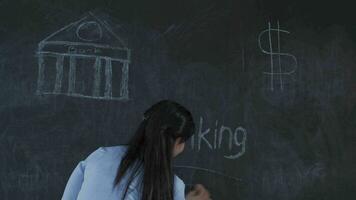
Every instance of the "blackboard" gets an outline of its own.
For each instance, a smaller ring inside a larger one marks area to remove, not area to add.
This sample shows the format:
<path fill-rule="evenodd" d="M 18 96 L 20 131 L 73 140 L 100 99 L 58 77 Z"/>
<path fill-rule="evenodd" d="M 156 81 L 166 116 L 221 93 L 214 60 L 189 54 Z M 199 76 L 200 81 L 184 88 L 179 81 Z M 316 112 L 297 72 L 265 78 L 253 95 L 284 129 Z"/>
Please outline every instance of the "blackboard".
<path fill-rule="evenodd" d="M 5 0 L 0 3 L 0 182 L 0 199 L 22 200 L 59 199 L 69 176 L 75 165 L 98 147 L 125 144 L 134 132 L 142 117 L 142 112 L 155 102 L 164 99 L 172 99 L 184 105 L 193 113 L 197 129 L 195 135 L 188 143 L 186 151 L 175 160 L 174 170 L 185 182 L 188 187 L 196 183 L 203 183 L 211 192 L 213 199 L 275 199 L 292 199 L 315 200 L 352 199 L 356 197 L 356 164 L 355 160 L 356 98 L 355 13 L 352 6 L 338 2 L 328 3 L 324 1 L 265 1 L 255 0 L 213 1 L 209 0 L 153 1 L 120 1 L 104 0 L 52 1 L 43 0 L 15 1 Z"/>

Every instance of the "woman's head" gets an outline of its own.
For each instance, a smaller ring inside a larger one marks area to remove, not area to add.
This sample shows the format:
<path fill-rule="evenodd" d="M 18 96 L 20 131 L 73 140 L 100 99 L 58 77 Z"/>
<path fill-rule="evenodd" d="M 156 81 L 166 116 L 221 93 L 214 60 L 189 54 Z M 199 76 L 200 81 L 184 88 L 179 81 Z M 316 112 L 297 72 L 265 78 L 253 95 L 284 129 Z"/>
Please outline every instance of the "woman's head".
<path fill-rule="evenodd" d="M 119 183 L 125 173 L 129 168 L 133 168 L 130 180 L 126 188 L 140 169 L 143 169 L 144 173 L 142 183 L 142 199 L 147 200 L 173 200 L 173 187 L 172 158 L 184 150 L 184 144 L 194 133 L 195 127 L 191 113 L 181 105 L 171 100 L 163 100 L 151 106 L 144 114 L 143 119 L 138 128 L 134 136 L 131 140 L 127 151 L 121 162 L 115 181 L 115 185 Z M 125 196 L 127 191 L 127 187 L 126 189 Z"/>
<path fill-rule="evenodd" d="M 172 141 L 166 144 L 172 148 L 172 155 L 175 156 L 184 150 L 184 145 L 187 140 L 194 134 L 195 127 L 191 113 L 185 108 L 181 105 L 173 101 L 168 100 L 164 100 L 152 105 L 146 112 L 145 110 L 143 123 L 145 124 L 145 132 L 146 144 L 151 142 L 156 143 L 156 139 L 162 136 L 168 140 Z M 173 144 L 170 143 L 173 142 Z"/>

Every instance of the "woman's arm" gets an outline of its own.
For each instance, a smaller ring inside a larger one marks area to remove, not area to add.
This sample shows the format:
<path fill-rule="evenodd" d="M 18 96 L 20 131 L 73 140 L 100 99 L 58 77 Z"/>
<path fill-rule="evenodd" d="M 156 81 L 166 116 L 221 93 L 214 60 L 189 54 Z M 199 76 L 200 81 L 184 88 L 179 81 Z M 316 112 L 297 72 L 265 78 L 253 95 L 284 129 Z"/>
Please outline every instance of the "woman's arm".
<path fill-rule="evenodd" d="M 82 185 L 84 177 L 85 163 L 85 161 L 80 161 L 82 162 L 79 162 L 75 169 L 73 171 L 66 185 L 63 196 L 62 195 L 62 200 L 76 200 Z"/>

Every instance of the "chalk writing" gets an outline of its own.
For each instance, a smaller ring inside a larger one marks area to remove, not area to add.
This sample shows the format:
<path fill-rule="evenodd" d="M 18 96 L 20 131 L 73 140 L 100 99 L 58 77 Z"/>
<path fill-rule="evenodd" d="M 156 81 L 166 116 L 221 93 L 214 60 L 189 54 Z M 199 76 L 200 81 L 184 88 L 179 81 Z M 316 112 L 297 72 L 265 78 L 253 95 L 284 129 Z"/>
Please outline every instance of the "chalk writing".
<path fill-rule="evenodd" d="M 270 78 L 270 88 L 273 92 L 274 88 L 275 82 L 275 76 L 277 76 L 277 81 L 279 81 L 280 90 L 283 91 L 284 87 L 283 79 L 284 77 L 282 76 L 287 76 L 293 74 L 297 68 L 297 59 L 294 55 L 287 53 L 281 53 L 280 48 L 280 33 L 284 33 L 289 34 L 290 32 L 286 30 L 280 29 L 280 26 L 278 21 L 277 24 L 277 28 L 271 28 L 271 25 L 269 21 L 268 26 L 268 28 L 259 33 L 258 40 L 258 42 L 260 50 L 265 54 L 269 55 L 270 57 L 270 71 L 268 72 L 263 72 L 264 74 L 269 76 Z M 282 69 L 281 60 L 281 56 L 290 57 L 294 63 L 294 67 L 291 70 L 287 71 L 288 70 L 283 71 Z M 261 43 L 262 37 L 262 36 L 266 34 L 267 34 L 268 38 L 268 43 L 269 49 L 267 50 L 263 48 Z M 274 51 L 272 43 L 272 32 L 276 32 L 277 36 L 277 48 L 276 52 Z M 278 68 L 276 70 L 275 67 L 275 63 L 274 56 L 277 56 L 277 64 Z"/>
<path fill-rule="evenodd" d="M 246 149 L 247 132 L 244 128 L 240 126 L 234 129 L 223 125 L 219 126 L 218 120 L 215 121 L 215 126 L 213 130 L 209 128 L 203 130 L 203 125 L 204 121 L 202 117 L 200 117 L 198 131 L 191 137 L 191 148 L 200 151 L 203 144 L 210 150 L 226 149 L 226 145 L 229 153 L 228 155 L 224 155 L 225 158 L 230 159 L 237 159 L 245 153 Z M 234 153 L 232 152 L 237 146 L 238 151 Z"/>
<path fill-rule="evenodd" d="M 88 15 L 79 20 L 64 27 L 50 35 L 39 43 L 38 48 L 38 64 L 39 68 L 36 94 L 63 94 L 68 96 L 110 100 L 129 100 L 128 84 L 129 76 L 130 50 L 126 46 L 119 36 L 116 35 L 106 22 L 89 12 Z M 55 70 L 51 65 L 49 58 L 56 58 Z M 114 84 L 113 80 L 120 80 L 122 81 Z M 122 68 L 118 72 L 116 68 Z M 65 66 L 68 62 L 69 66 Z M 67 81 L 63 81 L 66 77 Z"/>
<path fill-rule="evenodd" d="M 82 40 L 90 42 L 97 41 L 101 39 L 103 34 L 101 26 L 95 21 L 90 21 L 82 23 L 81 23 L 76 30 L 76 36 Z M 86 33 L 91 32 L 90 36 Z"/>

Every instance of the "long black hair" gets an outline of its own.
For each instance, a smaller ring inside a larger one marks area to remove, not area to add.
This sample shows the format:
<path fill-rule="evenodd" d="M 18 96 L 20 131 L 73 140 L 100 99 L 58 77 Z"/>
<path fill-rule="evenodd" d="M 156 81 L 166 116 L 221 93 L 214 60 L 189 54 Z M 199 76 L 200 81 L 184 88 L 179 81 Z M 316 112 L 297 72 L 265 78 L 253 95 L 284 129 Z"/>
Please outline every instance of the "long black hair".
<path fill-rule="evenodd" d="M 163 100 L 151 106 L 144 114 L 144 117 L 131 141 L 118 169 L 114 184 L 115 185 L 119 184 L 127 171 L 131 170 L 123 197 L 123 200 L 127 194 L 129 185 L 137 175 L 140 170 L 143 170 L 142 183 L 142 200 L 173 200 L 174 176 L 172 170 L 172 165 L 173 149 L 175 141 L 179 138 L 181 143 L 186 141 L 194 134 L 195 128 L 193 118 L 190 112 L 180 104 L 170 100 Z"/>

